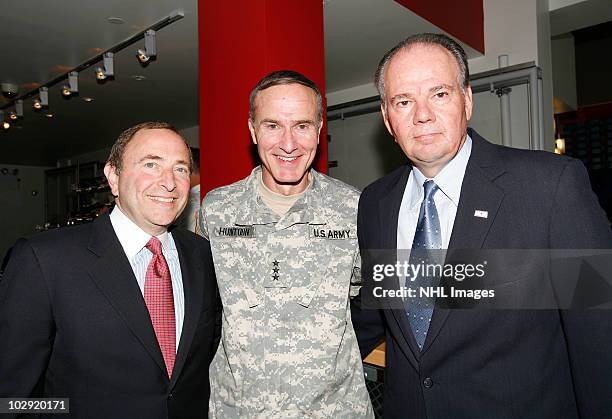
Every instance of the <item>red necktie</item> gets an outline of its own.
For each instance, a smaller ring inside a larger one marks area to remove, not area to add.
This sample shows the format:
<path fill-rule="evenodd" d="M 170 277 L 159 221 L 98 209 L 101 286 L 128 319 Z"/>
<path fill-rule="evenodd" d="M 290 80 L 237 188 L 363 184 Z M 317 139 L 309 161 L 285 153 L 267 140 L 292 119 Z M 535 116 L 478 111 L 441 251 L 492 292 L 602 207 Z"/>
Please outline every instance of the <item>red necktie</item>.
<path fill-rule="evenodd" d="M 155 333 L 164 359 L 167 371 L 169 377 L 171 377 L 176 355 L 176 335 L 175 316 L 173 295 L 171 277 L 168 265 L 163 255 L 161 242 L 156 237 L 152 237 L 145 247 L 153 253 L 153 257 L 148 266 L 145 277 L 145 282 L 144 299 L 149 312 Z"/>

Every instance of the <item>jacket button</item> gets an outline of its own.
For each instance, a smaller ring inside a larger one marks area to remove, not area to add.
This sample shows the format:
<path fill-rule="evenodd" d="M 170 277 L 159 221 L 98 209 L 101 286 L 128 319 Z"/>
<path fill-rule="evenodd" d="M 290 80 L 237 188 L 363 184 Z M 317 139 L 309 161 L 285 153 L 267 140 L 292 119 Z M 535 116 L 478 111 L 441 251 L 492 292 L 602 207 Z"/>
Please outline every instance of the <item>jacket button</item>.
<path fill-rule="evenodd" d="M 433 381 L 430 377 L 426 377 L 423 381 L 423 386 L 426 388 L 431 388 L 433 385 Z"/>
<path fill-rule="evenodd" d="M 172 399 L 173 397 L 173 393 L 169 393 L 168 395 L 168 399 Z"/>

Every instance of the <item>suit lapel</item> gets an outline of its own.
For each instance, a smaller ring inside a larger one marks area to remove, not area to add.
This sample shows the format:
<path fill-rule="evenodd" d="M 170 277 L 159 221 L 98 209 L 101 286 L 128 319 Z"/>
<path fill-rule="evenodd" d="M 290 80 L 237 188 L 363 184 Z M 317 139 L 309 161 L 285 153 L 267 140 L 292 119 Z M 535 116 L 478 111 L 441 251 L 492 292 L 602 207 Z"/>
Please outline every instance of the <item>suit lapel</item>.
<path fill-rule="evenodd" d="M 195 248 L 188 247 L 184 237 L 184 232 L 174 229 L 172 233 L 178 252 L 185 295 L 185 309 L 183 327 L 172 376 L 170 383 L 170 390 L 173 388 L 185 364 L 194 336 L 199 320 L 203 302 L 204 272 L 202 265 L 202 261 L 197 257 Z"/>
<path fill-rule="evenodd" d="M 496 146 L 486 141 L 470 128 L 469 133 L 473 141 L 471 154 L 463 181 L 458 208 L 448 249 L 478 249 L 482 247 L 486 237 L 495 219 L 504 197 L 504 191 L 495 184 L 496 179 L 505 174 L 505 164 L 498 154 Z"/>
<path fill-rule="evenodd" d="M 378 203 L 379 206 L 380 222 L 379 228 L 381 240 L 380 249 L 397 249 L 397 230 L 400 206 L 404 192 L 411 170 L 411 166 L 407 165 L 400 173 L 396 181 L 389 186 L 383 198 Z"/>
<path fill-rule="evenodd" d="M 89 272 L 96 285 L 120 315 L 127 326 L 141 343 L 162 371 L 166 374 L 166 370 L 164 362 L 143 296 L 128 260 L 118 239 L 115 234 L 107 214 L 93 221 L 91 238 L 88 249 L 99 256 L 98 260 L 93 264 Z"/>
<path fill-rule="evenodd" d="M 497 155 L 494 146 L 487 142 L 474 131 L 470 129 L 469 133 L 473 142 L 471 155 L 466 170 L 461 189 L 460 199 L 449 245 L 449 250 L 456 249 L 481 249 L 496 216 L 504 197 L 504 191 L 494 184 L 494 180 L 503 174 L 505 170 L 503 163 Z M 450 313 L 448 308 L 435 308 L 422 353 L 426 352 L 438 335 Z M 476 211 L 480 211 L 480 216 L 475 215 Z M 481 215 L 486 211 L 486 217 Z"/>
<path fill-rule="evenodd" d="M 396 182 L 391 184 L 384 198 L 380 200 L 379 205 L 381 241 L 380 246 L 381 249 L 397 249 L 397 235 L 399 215 L 401 204 L 405 189 L 411 170 L 411 165 L 406 165 L 404 170 L 402 170 Z M 405 311 L 403 310 L 391 307 L 387 298 L 384 303 L 388 304 L 388 308 L 387 312 L 392 314 L 390 320 L 396 324 L 404 340 L 399 339 L 398 342 L 402 350 L 413 365 L 418 369 L 418 360 L 420 357 L 420 351 L 411 330 Z M 390 286 L 394 289 L 399 289 L 399 282 L 397 277 L 394 278 L 395 283 Z"/>

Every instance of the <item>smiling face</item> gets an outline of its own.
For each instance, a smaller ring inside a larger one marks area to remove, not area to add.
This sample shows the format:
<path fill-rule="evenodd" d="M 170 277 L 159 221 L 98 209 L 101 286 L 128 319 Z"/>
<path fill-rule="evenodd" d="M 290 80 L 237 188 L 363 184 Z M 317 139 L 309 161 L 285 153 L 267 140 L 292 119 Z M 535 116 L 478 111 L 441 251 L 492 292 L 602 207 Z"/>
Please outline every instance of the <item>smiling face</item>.
<path fill-rule="evenodd" d="M 126 216 L 148 234 L 157 235 L 162 234 L 171 223 L 175 220 L 185 207 L 188 197 L 190 181 L 190 152 L 182 138 L 170 129 L 144 129 L 137 132 L 126 146 L 122 158 L 122 168 L 118 174 L 114 167 L 107 163 L 104 170 L 113 194 L 116 198 L 116 204 Z"/>
<path fill-rule="evenodd" d="M 307 86 L 295 84 L 276 85 L 260 91 L 255 100 L 255 111 L 253 121 L 249 120 L 249 128 L 253 142 L 257 145 L 258 153 L 262 162 L 262 178 L 264 183 L 270 190 L 285 195 L 297 194 L 305 190 L 308 184 L 308 178 L 307 173 L 315 157 L 321 125 L 318 121 L 316 99 L 315 93 Z"/>
<path fill-rule="evenodd" d="M 433 45 L 415 44 L 397 53 L 388 64 L 385 74 L 385 102 L 381 107 L 386 127 L 412 163 L 429 178 L 433 178 L 457 153 L 465 141 L 467 124 L 472 112 L 472 93 L 469 87 L 464 90 L 460 83 L 459 67 L 453 56 L 441 46 Z"/>

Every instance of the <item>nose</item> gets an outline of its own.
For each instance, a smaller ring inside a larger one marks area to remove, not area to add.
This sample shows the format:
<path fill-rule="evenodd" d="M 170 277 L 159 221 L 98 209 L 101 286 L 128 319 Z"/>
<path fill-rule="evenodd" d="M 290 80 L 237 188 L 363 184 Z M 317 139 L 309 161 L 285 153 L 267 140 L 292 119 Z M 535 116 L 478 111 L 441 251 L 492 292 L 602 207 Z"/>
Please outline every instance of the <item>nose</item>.
<path fill-rule="evenodd" d="M 297 149 L 297 142 L 294 136 L 292 129 L 287 128 L 283 130 L 282 138 L 281 136 L 279 143 L 279 147 L 284 153 L 290 154 Z"/>
<path fill-rule="evenodd" d="M 432 110 L 429 103 L 426 99 L 417 99 L 415 105 L 413 124 L 421 124 L 429 122 L 435 122 L 435 114 Z"/>
<path fill-rule="evenodd" d="M 165 168 L 160 175 L 159 183 L 162 187 L 168 191 L 173 191 L 176 187 L 176 183 L 175 176 L 173 168 Z"/>

